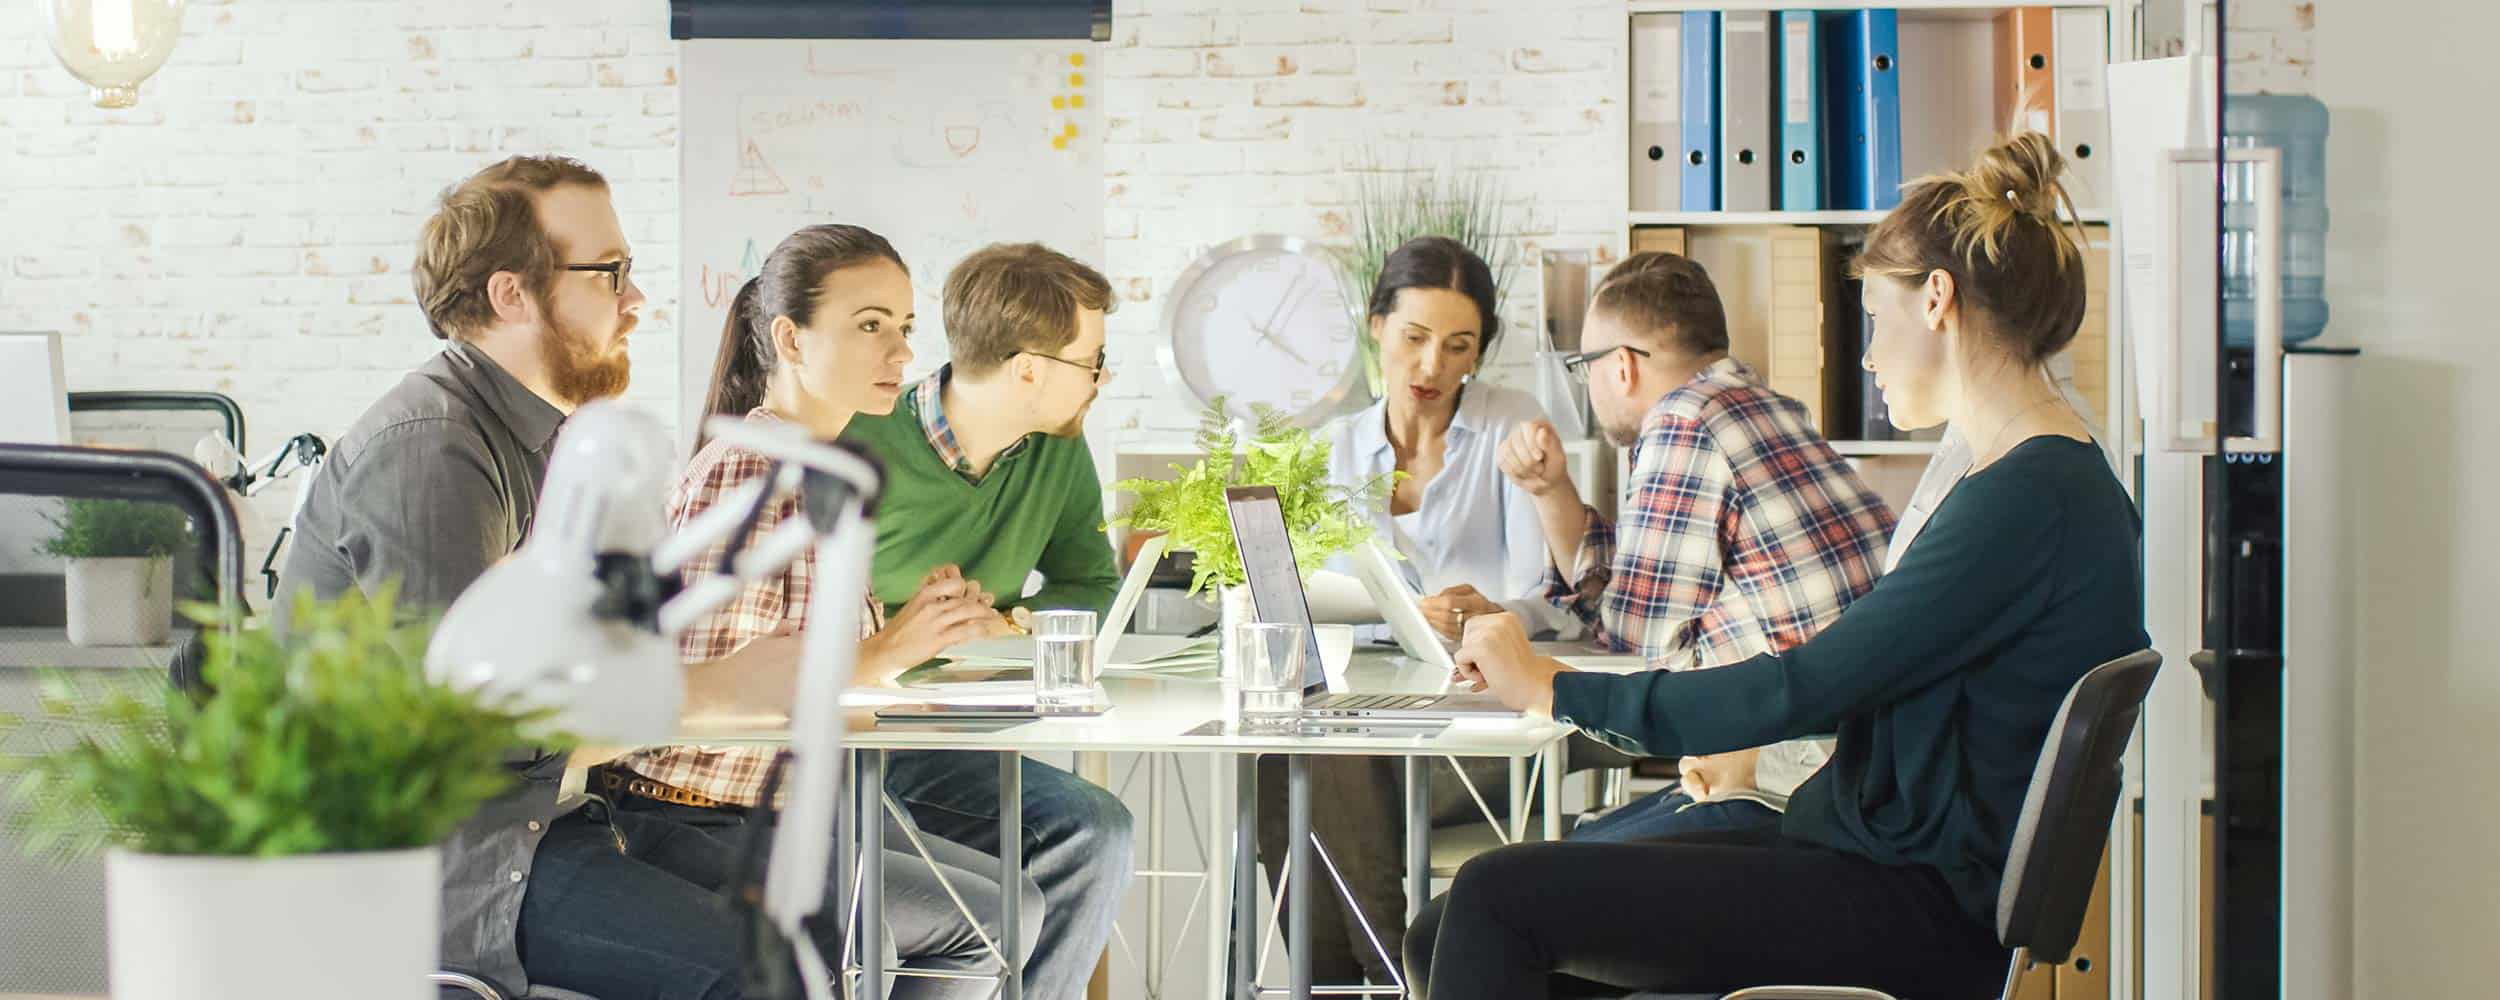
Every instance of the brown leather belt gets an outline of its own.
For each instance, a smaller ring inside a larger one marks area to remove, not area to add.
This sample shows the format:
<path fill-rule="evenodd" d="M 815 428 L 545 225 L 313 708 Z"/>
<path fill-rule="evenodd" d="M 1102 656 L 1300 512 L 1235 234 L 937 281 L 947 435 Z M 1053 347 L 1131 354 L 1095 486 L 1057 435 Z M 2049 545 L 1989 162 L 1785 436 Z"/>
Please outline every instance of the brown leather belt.
<path fill-rule="evenodd" d="M 603 767 L 592 771 L 602 792 L 609 795 L 629 795 L 650 800 L 699 808 L 716 809 L 728 808 L 729 804 L 702 794 L 639 776 L 629 771 Z"/>

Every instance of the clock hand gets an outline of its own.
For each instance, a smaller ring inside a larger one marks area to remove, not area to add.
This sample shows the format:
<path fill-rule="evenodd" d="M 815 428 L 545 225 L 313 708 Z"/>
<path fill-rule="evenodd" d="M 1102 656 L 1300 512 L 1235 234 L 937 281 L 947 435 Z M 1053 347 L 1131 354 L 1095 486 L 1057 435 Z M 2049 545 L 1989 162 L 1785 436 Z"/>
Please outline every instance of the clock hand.
<path fill-rule="evenodd" d="M 1286 313 L 1286 307 L 1302 284 L 1302 277 L 1298 275 L 1290 281 L 1287 289 L 1279 298 L 1277 306 L 1265 323 L 1259 328 L 1263 331 L 1272 328 Z"/>
<path fill-rule="evenodd" d="M 1249 313 L 1242 313 L 1245 324 L 1262 339 L 1276 346 L 1301 364 L 1308 366 L 1311 362 L 1287 342 L 1279 338 L 1268 328 L 1250 320 Z"/>

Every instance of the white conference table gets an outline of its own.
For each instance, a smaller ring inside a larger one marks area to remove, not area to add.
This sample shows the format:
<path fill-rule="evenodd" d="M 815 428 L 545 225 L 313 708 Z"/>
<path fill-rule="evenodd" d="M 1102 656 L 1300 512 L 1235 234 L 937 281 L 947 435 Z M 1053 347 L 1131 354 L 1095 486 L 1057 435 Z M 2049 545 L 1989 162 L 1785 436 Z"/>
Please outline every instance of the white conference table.
<path fill-rule="evenodd" d="M 1255 998 L 1260 925 L 1256 911 L 1256 758 L 1268 754 L 1288 758 L 1288 873 L 1311 873 L 1309 761 L 1316 756 L 1391 756 L 1405 758 L 1406 885 L 1410 913 L 1422 903 L 1429 886 L 1425 762 L 1437 756 L 1510 759 L 1516 786 L 1528 760 L 1543 757 L 1544 837 L 1559 839 L 1562 748 L 1570 727 L 1519 717 L 1457 721 L 1443 727 L 1347 726 L 1306 733 L 1245 732 L 1228 724 L 1222 689 L 1211 674 L 1171 676 L 1111 669 L 1102 674 L 1111 709 L 1100 715 L 1013 723 L 880 723 L 867 708 L 849 712 L 845 746 L 853 758 L 854 807 L 844 825 L 846 858 L 854 837 L 861 857 L 876 857 L 883 849 L 883 823 L 858 821 L 883 805 L 884 754 L 894 750 L 947 750 L 995 753 L 1000 762 L 1000 885 L 1022 883 L 1021 755 L 1031 752 L 1205 753 L 1211 757 L 1219 790 L 1209 831 L 1207 884 L 1217 900 L 1210 913 L 1230 913 L 1233 934 L 1209 933 L 1208 996 Z M 1347 687 L 1358 692 L 1432 692 L 1441 689 L 1442 672 L 1395 653 L 1369 648 L 1358 651 L 1347 671 Z M 1307 1000 L 1314 994 L 1309 959 L 1310 888 L 1317 879 L 1296 876 L 1284 880 L 1289 997 Z M 685 732 L 686 743 L 786 745 L 787 730 L 714 729 Z M 1591 654 L 1578 645 L 1539 644 L 1579 669 L 1618 671 L 1641 669 L 1639 658 Z M 881 955 L 883 930 L 876 906 L 862 906 L 856 955 Z M 859 963 L 860 995 L 880 996 L 889 971 L 873 961 Z M 1001 996 L 1020 1000 L 1023 955 L 1011 953 Z M 879 898 L 882 883 L 878 865 L 857 865 L 861 898 Z M 1018 951 L 1017 907 L 1007 905 L 1000 920 L 1000 946 Z M 845 883 L 838 898 L 852 898 Z"/>

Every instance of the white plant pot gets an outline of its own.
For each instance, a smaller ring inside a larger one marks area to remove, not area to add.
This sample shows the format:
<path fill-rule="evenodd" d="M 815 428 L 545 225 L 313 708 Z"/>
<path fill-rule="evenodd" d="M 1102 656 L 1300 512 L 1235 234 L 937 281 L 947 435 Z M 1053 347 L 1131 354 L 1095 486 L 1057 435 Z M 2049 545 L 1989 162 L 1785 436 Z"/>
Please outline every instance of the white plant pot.
<path fill-rule="evenodd" d="M 1220 679 L 1228 706 L 1236 700 L 1232 696 L 1236 687 L 1239 673 L 1235 635 L 1236 625 L 1256 621 L 1251 593 L 1246 585 L 1218 587 Z"/>
<path fill-rule="evenodd" d="M 68 560 L 64 578 L 67 634 L 73 644 L 81 646 L 143 646 L 163 644 L 168 639 L 173 597 L 171 559 L 163 557 L 129 557 L 125 558 L 82 558 Z"/>
<path fill-rule="evenodd" d="M 110 995 L 121 1000 L 430 1000 L 437 991 L 428 981 L 438 957 L 439 851 L 431 847 L 411 850 L 324 854 L 274 858 L 158 855 L 115 850 L 106 859 Z"/>

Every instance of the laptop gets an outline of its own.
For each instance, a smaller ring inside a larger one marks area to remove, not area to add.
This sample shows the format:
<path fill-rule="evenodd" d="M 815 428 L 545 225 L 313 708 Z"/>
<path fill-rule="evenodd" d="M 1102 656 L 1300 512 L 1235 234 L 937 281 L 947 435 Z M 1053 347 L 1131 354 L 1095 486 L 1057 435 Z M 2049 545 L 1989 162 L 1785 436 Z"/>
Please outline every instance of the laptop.
<path fill-rule="evenodd" d="M 1275 489 L 1267 485 L 1227 488 L 1227 508 L 1255 613 L 1260 621 L 1297 624 L 1305 629 L 1303 714 L 1314 718 L 1439 723 L 1462 717 L 1515 717 L 1519 714 L 1486 693 L 1329 693 L 1302 581 Z M 1453 667 L 1451 656 L 1424 619 L 1416 599 L 1377 548 L 1368 545 L 1357 552 L 1357 564 L 1382 613 L 1407 653 L 1447 674 Z"/>
<path fill-rule="evenodd" d="M 1168 539 L 1160 536 L 1145 541 L 1136 555 L 1113 602 L 1102 621 L 1095 643 L 1096 663 L 1104 665 L 1148 665 L 1202 651 L 1212 656 L 1214 643 L 1209 639 L 1177 636 L 1125 634 L 1157 563 L 1168 545 Z M 939 655 L 945 658 L 976 661 L 1031 660 L 1034 640 L 1023 635 L 975 640 L 950 647 Z"/>

